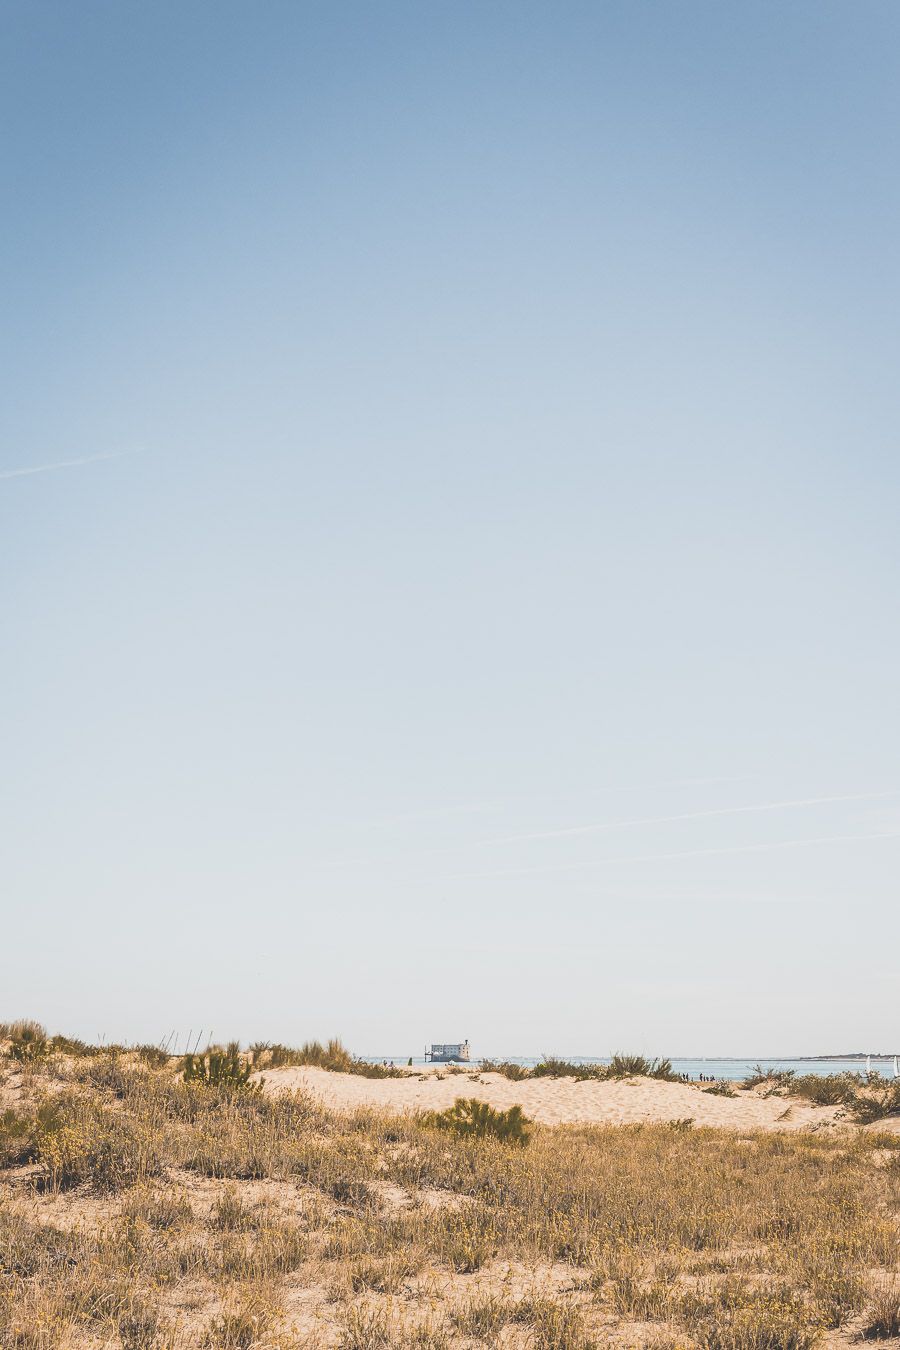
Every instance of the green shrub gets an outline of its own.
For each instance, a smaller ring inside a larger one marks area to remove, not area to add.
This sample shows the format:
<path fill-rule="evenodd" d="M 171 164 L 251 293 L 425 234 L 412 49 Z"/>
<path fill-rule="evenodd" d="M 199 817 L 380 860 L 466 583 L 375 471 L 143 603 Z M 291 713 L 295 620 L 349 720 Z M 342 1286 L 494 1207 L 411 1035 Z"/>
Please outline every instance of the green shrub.
<path fill-rule="evenodd" d="M 580 1081 L 590 1080 L 599 1081 L 637 1076 L 651 1077 L 668 1081 L 680 1081 L 680 1075 L 674 1073 L 670 1059 L 649 1059 L 640 1055 L 626 1055 L 618 1053 L 613 1055 L 608 1065 L 594 1063 L 585 1065 L 546 1055 L 530 1072 L 524 1071 L 520 1074 L 508 1074 L 509 1077 L 573 1077 Z"/>
<path fill-rule="evenodd" d="M 10 1044 L 9 1052 L 13 1059 L 25 1066 L 39 1063 L 46 1059 L 51 1047 L 44 1027 L 35 1021 L 25 1019 L 14 1023 L 8 1028 Z"/>
<path fill-rule="evenodd" d="M 820 1106 L 845 1106 L 858 1123 L 871 1123 L 900 1112 L 900 1081 L 884 1079 L 879 1073 L 862 1074 L 850 1072 L 826 1075 L 806 1074 L 797 1076 L 793 1070 L 764 1070 L 758 1065 L 744 1083 L 748 1086 L 769 1084 L 771 1092 L 784 1091 Z"/>
<path fill-rule="evenodd" d="M 144 1044 L 136 1046 L 136 1052 L 141 1061 L 151 1068 L 155 1069 L 164 1067 L 168 1064 L 170 1057 L 168 1052 L 153 1044 Z"/>
<path fill-rule="evenodd" d="M 617 1053 L 612 1056 L 608 1069 L 609 1076 L 617 1078 L 636 1076 L 651 1076 L 652 1063 L 644 1056 Z"/>
<path fill-rule="evenodd" d="M 430 1113 L 424 1117 L 424 1123 L 429 1126 L 447 1131 L 457 1137 L 466 1138 L 494 1138 L 503 1142 L 523 1146 L 529 1142 L 531 1121 L 524 1115 L 520 1106 L 514 1105 L 505 1111 L 500 1111 L 475 1098 L 468 1099 L 458 1098 L 453 1106 L 441 1113 Z"/>
<path fill-rule="evenodd" d="M 572 1077 L 580 1079 L 593 1078 L 601 1078 L 606 1076 L 605 1066 L 599 1065 L 585 1065 L 563 1060 L 553 1056 L 545 1056 L 542 1060 L 532 1068 L 529 1076 L 536 1078 L 547 1077 Z"/>
<path fill-rule="evenodd" d="M 788 1087 L 795 1076 L 795 1070 L 781 1070 L 772 1068 L 766 1069 L 761 1064 L 756 1064 L 749 1075 L 744 1080 L 744 1086 L 750 1088 L 758 1086 L 769 1085 L 772 1089 Z"/>
<path fill-rule="evenodd" d="M 512 1081 L 521 1081 L 529 1077 L 529 1071 L 525 1066 L 509 1061 L 495 1061 L 488 1059 L 481 1061 L 479 1069 L 481 1073 L 493 1072 L 502 1075 Z"/>
<path fill-rule="evenodd" d="M 78 1038 L 61 1035 L 55 1035 L 50 1042 L 51 1051 L 76 1058 L 82 1058 L 95 1056 L 101 1053 L 101 1047 L 90 1044 Z"/>
<path fill-rule="evenodd" d="M 649 1076 L 656 1079 L 675 1082 L 682 1081 L 682 1075 L 674 1072 L 671 1061 L 668 1057 L 656 1060 L 652 1060 Z"/>
<path fill-rule="evenodd" d="M 703 1087 L 705 1093 L 731 1098 L 735 1098 L 737 1094 L 732 1083 L 728 1081 L 717 1081 Z"/>
<path fill-rule="evenodd" d="M 300 1062 L 339 1072 L 349 1072 L 353 1063 L 353 1057 L 339 1039 L 332 1038 L 324 1048 L 318 1041 L 306 1042 L 300 1049 Z"/>
<path fill-rule="evenodd" d="M 854 1117 L 860 1123 L 871 1123 L 900 1113 L 900 1080 L 889 1081 L 881 1079 L 873 1082 L 874 1076 L 870 1076 L 864 1086 L 846 1099 Z"/>
<path fill-rule="evenodd" d="M 300 1065 L 306 1062 L 300 1050 L 280 1044 L 266 1045 L 258 1042 L 251 1052 L 254 1057 L 253 1062 L 275 1068 Z"/>
<path fill-rule="evenodd" d="M 825 1075 L 809 1074 L 791 1077 L 789 1085 L 791 1093 L 819 1105 L 828 1105 L 851 1104 L 856 1100 L 856 1094 L 860 1081 L 859 1075 L 848 1073 Z"/>
<path fill-rule="evenodd" d="M 189 1054 L 185 1056 L 183 1077 L 185 1083 L 198 1083 L 208 1087 L 226 1091 L 260 1092 L 260 1083 L 251 1084 L 249 1080 L 253 1070 L 252 1063 L 242 1061 L 238 1044 L 232 1041 L 225 1050 L 211 1049 L 204 1054 Z"/>
<path fill-rule="evenodd" d="M 748 1088 L 759 1086 L 769 1081 L 774 1071 L 765 1069 L 761 1064 L 757 1063 L 750 1072 L 744 1079 L 744 1086 Z"/>
<path fill-rule="evenodd" d="M 275 1068 L 307 1065 L 321 1068 L 334 1072 L 350 1073 L 375 1079 L 403 1076 L 403 1069 L 368 1062 L 352 1055 L 338 1038 L 333 1038 L 325 1045 L 318 1041 L 308 1041 L 298 1048 L 277 1044 L 258 1042 L 251 1046 L 250 1055 L 254 1067 L 266 1067 Z"/>
<path fill-rule="evenodd" d="M 649 1077 L 666 1081 L 680 1081 L 680 1076 L 674 1073 L 670 1059 L 648 1059 L 642 1055 L 627 1055 L 618 1053 L 613 1055 L 607 1070 L 607 1077 L 614 1078 L 640 1076 Z"/>

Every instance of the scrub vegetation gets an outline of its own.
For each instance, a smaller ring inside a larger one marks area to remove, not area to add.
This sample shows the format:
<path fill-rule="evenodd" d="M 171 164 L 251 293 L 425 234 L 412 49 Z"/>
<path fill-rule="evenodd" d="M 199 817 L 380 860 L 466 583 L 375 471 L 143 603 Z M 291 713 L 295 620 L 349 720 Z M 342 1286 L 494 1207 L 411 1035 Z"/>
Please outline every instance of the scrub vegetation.
<path fill-rule="evenodd" d="M 99 1052 L 15 1025 L 0 1045 L 0 1348 L 20 1350 L 133 1350 L 353 1348 L 579 1350 L 608 1346 L 690 1350 L 791 1350 L 900 1336 L 900 1139 L 849 1124 L 829 1131 L 745 1134 L 675 1125 L 547 1127 L 461 1099 L 449 1112 L 409 1119 L 375 1112 L 333 1114 L 302 1093 L 270 1097 L 244 1069 L 266 1066 L 269 1051 L 211 1048 L 191 1061 L 121 1049 Z"/>
<path fill-rule="evenodd" d="M 514 1081 L 550 1077 L 572 1077 L 579 1081 L 604 1081 L 633 1077 L 647 1077 L 667 1081 L 681 1081 L 681 1076 L 674 1072 L 669 1059 L 648 1059 L 641 1055 L 615 1054 L 608 1064 L 593 1063 L 583 1064 L 546 1056 L 537 1064 L 530 1068 L 508 1061 L 482 1060 L 479 1066 L 481 1072 L 497 1072 Z"/>
<path fill-rule="evenodd" d="M 821 1106 L 841 1106 L 857 1123 L 870 1124 L 900 1113 L 900 1079 L 887 1079 L 877 1072 L 854 1073 L 850 1072 L 827 1075 L 798 1075 L 791 1071 L 767 1071 L 758 1067 L 747 1080 L 747 1086 L 766 1088 L 773 1095 L 800 1098 Z"/>
<path fill-rule="evenodd" d="M 324 1046 L 318 1041 L 307 1042 L 300 1047 L 289 1047 L 284 1045 L 258 1042 L 250 1047 L 249 1058 L 254 1070 L 308 1065 L 333 1071 L 357 1074 L 369 1078 L 384 1078 L 402 1076 L 402 1069 L 370 1062 L 355 1056 L 337 1039 L 332 1039 Z"/>

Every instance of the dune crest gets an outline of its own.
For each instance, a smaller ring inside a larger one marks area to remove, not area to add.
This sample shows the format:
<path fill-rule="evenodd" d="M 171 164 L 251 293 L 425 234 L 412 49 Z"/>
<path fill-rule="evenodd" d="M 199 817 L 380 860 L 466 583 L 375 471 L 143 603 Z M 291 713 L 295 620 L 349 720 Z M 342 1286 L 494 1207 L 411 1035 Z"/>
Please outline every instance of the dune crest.
<path fill-rule="evenodd" d="M 529 1117 L 543 1124 L 629 1124 L 692 1119 L 695 1125 L 741 1130 L 752 1129 L 792 1130 L 833 1127 L 838 1113 L 835 1107 L 819 1107 L 800 1101 L 738 1089 L 735 1098 L 706 1092 L 701 1085 L 637 1078 L 597 1081 L 568 1078 L 544 1078 L 514 1082 L 497 1073 L 443 1073 L 427 1070 L 387 1079 L 373 1079 L 306 1066 L 266 1070 L 262 1075 L 267 1093 L 305 1090 L 328 1107 L 345 1112 L 365 1106 L 401 1112 L 444 1109 L 461 1096 L 478 1098 L 501 1110 L 518 1103 Z"/>

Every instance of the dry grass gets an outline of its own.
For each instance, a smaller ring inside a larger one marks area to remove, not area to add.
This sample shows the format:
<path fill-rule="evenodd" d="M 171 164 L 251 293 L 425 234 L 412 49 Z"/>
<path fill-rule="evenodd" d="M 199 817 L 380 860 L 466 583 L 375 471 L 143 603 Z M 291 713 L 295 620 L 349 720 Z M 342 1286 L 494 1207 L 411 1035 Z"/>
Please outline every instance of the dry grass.
<path fill-rule="evenodd" d="M 694 1347 L 700 1350 L 802 1350 L 834 1336 L 896 1337 L 900 1332 L 898 1233 L 900 1174 L 888 1138 L 850 1129 L 834 1134 L 735 1134 L 665 1126 L 535 1128 L 527 1147 L 429 1128 L 427 1121 L 376 1114 L 334 1115 L 303 1096 L 271 1098 L 225 1083 L 183 1082 L 179 1061 L 130 1054 L 52 1053 L 25 1061 L 5 1055 L 0 1072 L 16 1102 L 0 1123 L 0 1330 L 2 1350 L 86 1350 L 103 1345 L 131 1350 L 398 1347 L 449 1350 L 495 1345 L 517 1350 L 581 1350 L 612 1344 Z"/>

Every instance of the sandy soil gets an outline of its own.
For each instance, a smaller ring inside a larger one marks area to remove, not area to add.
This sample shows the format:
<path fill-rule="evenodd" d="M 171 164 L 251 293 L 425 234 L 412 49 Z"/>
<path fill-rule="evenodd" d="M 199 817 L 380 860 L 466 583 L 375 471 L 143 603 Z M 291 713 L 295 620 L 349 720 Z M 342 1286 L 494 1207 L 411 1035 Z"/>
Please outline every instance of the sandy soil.
<path fill-rule="evenodd" d="M 331 1108 L 348 1111 L 365 1105 L 400 1112 L 444 1109 L 461 1096 L 479 1098 L 502 1110 L 518 1103 L 529 1117 L 544 1124 L 598 1123 L 617 1124 L 692 1119 L 695 1124 L 741 1130 L 756 1129 L 791 1130 L 834 1127 L 838 1113 L 834 1107 L 817 1107 L 805 1102 L 740 1090 L 733 1099 L 705 1092 L 701 1086 L 637 1078 L 601 1082 L 546 1078 L 514 1082 L 494 1073 L 478 1075 L 429 1072 L 388 1079 L 372 1079 L 305 1066 L 267 1070 L 262 1075 L 267 1093 L 304 1090 Z"/>

